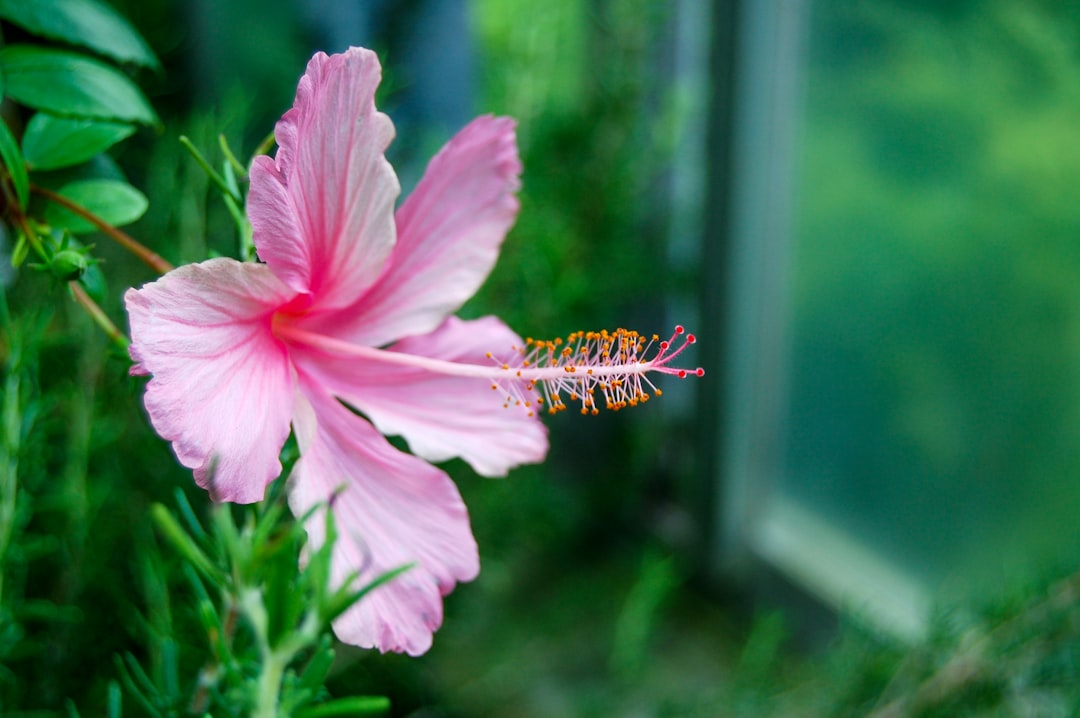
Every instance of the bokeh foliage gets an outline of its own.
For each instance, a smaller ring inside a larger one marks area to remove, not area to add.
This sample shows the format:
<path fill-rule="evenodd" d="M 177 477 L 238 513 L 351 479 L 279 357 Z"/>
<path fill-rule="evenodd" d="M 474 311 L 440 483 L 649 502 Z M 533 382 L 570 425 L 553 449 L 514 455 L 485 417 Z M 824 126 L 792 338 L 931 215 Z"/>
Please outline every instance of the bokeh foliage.
<path fill-rule="evenodd" d="M 1080 507 L 1080 248 L 1080 158 L 1074 138 L 1080 125 L 1080 17 L 1073 7 L 1054 3 L 858 4 L 822 2 L 815 6 L 805 77 L 807 105 L 802 148 L 794 287 L 791 440 L 784 488 L 852 527 L 932 584 L 952 572 L 992 582 L 1040 561 L 1061 562 L 1080 557 L 1074 519 Z"/>

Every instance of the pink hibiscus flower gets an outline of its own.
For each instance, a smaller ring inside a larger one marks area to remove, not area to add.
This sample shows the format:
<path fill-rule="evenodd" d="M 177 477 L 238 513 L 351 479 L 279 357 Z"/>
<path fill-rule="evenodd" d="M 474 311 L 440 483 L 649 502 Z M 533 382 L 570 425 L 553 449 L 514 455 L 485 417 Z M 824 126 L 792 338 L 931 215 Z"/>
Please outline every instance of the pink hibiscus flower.
<path fill-rule="evenodd" d="M 429 462 L 461 457 L 482 475 L 499 476 L 518 464 L 542 461 L 548 448 L 546 430 L 533 414 L 538 405 L 557 411 L 566 392 L 587 412 L 595 410 L 597 389 L 613 409 L 648 398 L 647 371 L 681 372 L 666 365 L 684 347 L 661 341 L 652 360 L 643 359 L 654 344 L 628 331 L 571 336 L 573 352 L 551 342 L 524 342 L 495 316 L 467 322 L 451 316 L 482 284 L 518 211 L 519 163 L 512 120 L 484 116 L 470 123 L 435 156 L 413 194 L 394 212 L 400 184 L 383 154 L 395 132 L 389 119 L 373 106 L 381 69 L 374 53 L 354 47 L 341 55 L 316 54 L 300 81 L 294 106 L 276 125 L 277 156 L 255 158 L 247 207 L 261 264 L 222 258 L 184 266 L 125 296 L 131 324 L 133 373 L 150 374 L 144 401 L 152 424 L 216 501 L 255 502 L 281 471 L 279 453 L 292 427 L 301 450 L 290 480 L 290 506 L 298 516 L 323 502 L 331 506 L 340 534 L 333 557 L 332 580 L 339 585 L 359 569 L 361 582 L 413 562 L 414 567 L 361 601 L 335 622 L 335 632 L 346 643 L 417 655 L 427 650 L 442 619 L 442 596 L 479 573 L 479 559 L 465 507 L 452 480 Z M 306 525 L 313 547 L 324 541 L 323 519 L 317 515 Z M 412 454 L 395 449 L 382 435 L 404 436 Z"/>

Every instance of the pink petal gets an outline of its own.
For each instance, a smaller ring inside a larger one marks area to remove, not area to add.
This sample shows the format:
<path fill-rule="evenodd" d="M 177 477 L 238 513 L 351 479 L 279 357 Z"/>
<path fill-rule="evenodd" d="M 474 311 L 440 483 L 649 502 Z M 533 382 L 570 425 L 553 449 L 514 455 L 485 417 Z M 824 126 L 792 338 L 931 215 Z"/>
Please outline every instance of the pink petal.
<path fill-rule="evenodd" d="M 480 474 L 499 477 L 516 465 L 542 461 L 548 449 L 546 429 L 536 416 L 528 416 L 528 410 L 518 406 L 504 407 L 505 392 L 492 390 L 490 380 L 449 376 L 406 367 L 332 357 L 311 351 L 293 350 L 294 361 L 332 393 L 350 403 L 367 416 L 383 434 L 404 436 L 414 453 L 434 462 L 461 456 Z M 522 347 L 522 340 L 494 316 L 469 322 L 450 316 L 436 332 L 400 341 L 389 350 L 458 362 L 495 366 L 486 353 L 490 351 L 496 357 L 510 357 L 514 346 Z"/>
<path fill-rule="evenodd" d="M 286 348 L 270 334 L 270 314 L 293 295 L 264 265 L 244 264 L 220 257 L 200 264 L 182 266 L 140 289 L 127 291 L 125 298 L 132 334 L 131 352 L 138 372 L 152 374 L 143 399 L 151 421 L 160 436 L 171 442 L 181 464 L 195 470 L 195 479 L 217 500 L 251 502 L 262 500 L 266 484 L 280 474 L 279 452 L 288 435 L 294 389 Z"/>
<path fill-rule="evenodd" d="M 514 123 L 510 118 L 479 117 L 459 132 L 431 161 L 422 180 L 396 213 L 398 242 L 379 281 L 346 313 L 325 318 L 323 331 L 359 343 L 378 346 L 400 338 L 432 331 L 476 292 L 493 268 L 503 239 L 516 218 L 519 205 L 515 192 L 519 189 L 521 166 L 516 145 Z"/>
<path fill-rule="evenodd" d="M 262 155 L 253 162 L 247 206 L 259 255 L 282 281 L 299 293 L 309 293 L 315 306 L 326 309 L 347 305 L 372 284 L 379 275 L 396 239 L 392 208 L 401 189 L 395 174 L 383 154 L 395 133 L 390 119 L 375 109 L 374 94 L 382 73 L 376 54 L 361 48 L 350 48 L 346 53 L 329 56 L 319 52 L 312 58 L 299 84 L 294 105 L 280 120 L 275 131 L 279 147 L 274 160 Z"/>
<path fill-rule="evenodd" d="M 359 570 L 358 588 L 388 571 L 416 563 L 409 571 L 372 592 L 334 622 L 335 632 L 342 641 L 359 646 L 419 655 L 426 651 L 442 621 L 442 596 L 450 592 L 458 581 L 471 581 L 479 571 L 478 553 L 464 505 L 453 483 L 443 472 L 420 459 L 395 449 L 373 428 L 311 382 L 301 378 L 303 398 L 298 401 L 293 420 L 302 454 L 293 471 L 290 505 L 298 517 L 341 490 L 331 502 L 339 535 L 332 558 L 332 581 L 339 586 L 353 572 Z M 312 548 L 317 548 L 325 538 L 323 515 L 318 511 L 306 524 Z"/>

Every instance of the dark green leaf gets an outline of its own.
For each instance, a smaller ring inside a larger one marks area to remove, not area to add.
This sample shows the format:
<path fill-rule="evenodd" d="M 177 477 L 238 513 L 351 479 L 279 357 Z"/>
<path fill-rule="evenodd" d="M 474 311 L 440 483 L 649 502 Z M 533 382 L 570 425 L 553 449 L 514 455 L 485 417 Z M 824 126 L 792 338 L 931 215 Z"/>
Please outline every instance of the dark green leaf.
<path fill-rule="evenodd" d="M 79 279 L 79 283 L 90 297 L 99 304 L 104 304 L 108 295 L 105 276 L 101 269 L 99 264 L 95 263 L 89 265 L 84 273 Z"/>
<path fill-rule="evenodd" d="M 334 661 L 335 651 L 328 635 L 324 634 L 308 662 L 299 675 L 297 686 L 302 689 L 313 692 L 322 687 L 328 677 Z"/>
<path fill-rule="evenodd" d="M 0 118 L 0 160 L 5 166 L 10 177 L 21 209 L 25 210 L 29 199 L 29 183 L 26 166 L 16 140 L 5 122 Z"/>
<path fill-rule="evenodd" d="M 126 653 L 123 657 L 114 655 L 114 663 L 121 682 L 127 690 L 142 706 L 148 714 L 157 718 L 161 718 L 162 714 L 156 707 L 154 699 L 158 695 L 158 691 L 138 662 L 132 655 Z"/>
<path fill-rule="evenodd" d="M 0 49 L 0 67 L 6 80 L 5 95 L 16 102 L 62 116 L 138 122 L 146 124 L 158 124 L 158 118 L 141 91 L 122 73 L 103 62 L 69 51 L 25 45 L 13 45 Z"/>
<path fill-rule="evenodd" d="M 117 227 L 132 223 L 141 217 L 148 207 L 148 201 L 144 195 L 126 182 L 101 179 L 91 179 L 73 182 L 60 189 L 59 194 L 93 214 L 110 225 Z M 55 228 L 65 228 L 75 234 L 99 231 L 98 227 L 86 219 L 53 202 L 46 207 L 45 219 Z"/>
<path fill-rule="evenodd" d="M 122 718 L 122 697 L 120 685 L 114 680 L 109 682 L 107 690 L 107 704 L 106 714 L 107 718 Z"/>
<path fill-rule="evenodd" d="M 324 606 L 320 607 L 323 613 L 322 617 L 325 622 L 330 623 L 372 591 L 414 568 L 416 564 L 411 563 L 382 574 L 360 589 L 352 590 L 351 587 L 357 575 L 350 576 L 329 598 Z"/>
<path fill-rule="evenodd" d="M 219 584 L 224 582 L 224 578 L 219 568 L 212 562 L 167 509 L 159 504 L 154 504 L 151 508 L 151 515 L 163 535 L 184 557 L 187 561 L 203 575 L 212 581 Z"/>
<path fill-rule="evenodd" d="M 188 530 L 194 539 L 201 543 L 205 543 L 208 539 L 208 535 L 200 523 L 190 502 L 187 497 L 180 488 L 176 488 L 174 494 L 180 515 L 186 525 Z"/>
<path fill-rule="evenodd" d="M 37 113 L 27 124 L 23 138 L 23 151 L 26 162 L 32 170 L 46 170 L 77 165 L 93 157 L 134 133 L 135 127 L 129 124 L 57 117 L 46 113 Z"/>
<path fill-rule="evenodd" d="M 132 62 L 146 67 L 159 68 L 158 60 L 143 39 L 124 18 L 109 6 L 92 0 L 0 0 L 0 17 L 22 27 L 33 34 L 88 48 L 121 62 Z"/>
<path fill-rule="evenodd" d="M 296 714 L 299 718 L 343 718 L 365 716 L 381 716 L 388 715 L 391 705 L 389 698 L 378 696 L 355 696 L 328 701 L 320 705 L 299 710 Z"/>

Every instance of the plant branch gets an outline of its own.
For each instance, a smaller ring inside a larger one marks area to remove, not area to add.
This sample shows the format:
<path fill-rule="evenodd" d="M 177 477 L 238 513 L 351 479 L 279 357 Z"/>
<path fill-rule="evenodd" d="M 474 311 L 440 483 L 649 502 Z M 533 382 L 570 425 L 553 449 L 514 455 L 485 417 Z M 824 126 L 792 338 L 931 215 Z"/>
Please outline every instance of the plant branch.
<path fill-rule="evenodd" d="M 42 187 L 31 184 L 31 191 L 63 207 L 93 224 L 102 232 L 132 253 L 157 272 L 163 274 L 173 269 L 173 266 L 157 254 L 143 245 L 127 234 L 116 228 L 85 208 L 77 204 L 57 193 Z"/>
<path fill-rule="evenodd" d="M 34 251 L 42 261 L 47 262 L 51 259 L 44 249 L 31 223 L 26 216 L 16 209 L 12 214 L 12 218 L 24 235 L 28 244 Z"/>

